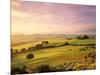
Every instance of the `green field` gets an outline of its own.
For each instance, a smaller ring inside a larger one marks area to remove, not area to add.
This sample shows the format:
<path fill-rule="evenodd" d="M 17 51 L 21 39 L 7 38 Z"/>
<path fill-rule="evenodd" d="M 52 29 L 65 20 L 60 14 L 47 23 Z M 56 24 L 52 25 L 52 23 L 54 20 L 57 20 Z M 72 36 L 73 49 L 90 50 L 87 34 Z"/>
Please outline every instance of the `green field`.
<path fill-rule="evenodd" d="M 68 71 L 72 69 L 76 70 L 81 70 L 92 69 L 96 69 L 94 68 L 95 66 L 95 62 L 96 61 L 92 62 L 92 59 L 89 57 L 85 59 L 83 58 L 86 56 L 90 53 L 95 53 L 95 47 L 96 43 L 95 39 L 86 39 L 82 40 L 84 39 L 78 40 L 80 39 L 73 38 L 70 40 L 66 39 L 66 37 L 60 36 L 48 36 L 50 37 L 45 36 L 47 37 L 40 39 L 39 37 L 39 40 L 35 41 L 36 40 L 31 40 L 34 42 L 23 43 L 25 44 L 20 44 L 13 46 L 12 45 L 13 50 L 17 50 L 16 49 L 20 52 L 18 53 L 12 53 L 12 64 L 11 62 L 12 68 L 17 68 L 15 67 L 19 68 L 23 66 L 24 65 L 26 66 L 28 70 L 29 70 L 33 73 L 38 72 L 37 70 L 37 66 L 38 67 L 42 65 L 49 65 L 51 69 L 53 67 L 54 70 L 53 71 L 66 71 L 64 70 Z M 30 47 L 34 47 L 38 44 L 41 44 L 42 40 L 43 41 L 45 40 L 49 42 L 49 43 L 44 45 L 43 44 L 41 48 L 36 48 L 32 50 L 27 49 Z M 30 59 L 28 59 L 25 57 L 29 54 L 33 54 L 34 56 L 34 58 Z M 27 50 L 22 52 L 21 53 L 21 49 L 24 48 Z M 80 66 L 83 66 L 85 65 L 85 69 L 83 69 L 83 67 L 80 68 Z M 63 70 L 61 69 L 62 66 L 65 69 Z M 64 43 L 67 42 L 68 44 L 68 45 Z M 54 69 L 55 67 L 56 69 L 56 70 Z M 70 64 L 69 66 L 67 65 Z M 94 58 L 93 60 L 95 60 Z M 70 67 L 71 69 L 69 69 Z M 54 47 L 51 47 L 52 46 Z M 88 61 L 85 61 L 86 60 Z"/>

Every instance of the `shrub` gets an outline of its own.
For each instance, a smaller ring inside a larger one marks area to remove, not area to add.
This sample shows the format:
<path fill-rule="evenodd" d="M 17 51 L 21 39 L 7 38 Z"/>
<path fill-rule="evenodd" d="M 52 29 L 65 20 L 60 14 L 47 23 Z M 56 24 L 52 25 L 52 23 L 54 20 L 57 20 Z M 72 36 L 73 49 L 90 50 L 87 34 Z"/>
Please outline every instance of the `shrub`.
<path fill-rule="evenodd" d="M 42 48 L 42 44 L 38 44 L 34 47 L 38 49 Z"/>
<path fill-rule="evenodd" d="M 96 64 L 94 62 L 93 64 L 89 64 L 87 67 L 89 70 L 96 69 Z"/>
<path fill-rule="evenodd" d="M 47 64 L 43 64 L 39 66 L 38 65 L 37 69 L 39 73 L 46 72 L 50 72 L 50 68 L 48 67 L 51 67 Z"/>
<path fill-rule="evenodd" d="M 29 54 L 25 57 L 28 59 L 30 59 L 34 58 L 34 55 L 33 54 Z"/>
<path fill-rule="evenodd" d="M 97 47 L 95 46 L 90 47 L 94 49 Z"/>
<path fill-rule="evenodd" d="M 32 47 L 29 47 L 28 50 L 34 50 L 36 48 Z"/>
<path fill-rule="evenodd" d="M 11 48 L 11 53 L 13 53 L 13 48 Z"/>
<path fill-rule="evenodd" d="M 88 58 L 90 59 L 91 63 L 95 62 L 96 57 L 96 53 L 94 52 L 88 54 Z"/>
<path fill-rule="evenodd" d="M 17 68 L 12 68 L 11 73 L 12 74 L 19 74 L 20 72 L 20 68 L 16 67 Z"/>
<path fill-rule="evenodd" d="M 42 45 L 46 45 L 50 42 L 47 41 L 42 41 Z"/>
<path fill-rule="evenodd" d="M 26 66 L 24 65 L 21 66 L 23 67 L 16 67 L 12 68 L 11 73 L 12 75 L 17 74 L 23 74 L 30 73 L 26 71 Z"/>
<path fill-rule="evenodd" d="M 67 42 L 65 42 L 65 45 L 69 45 L 69 43 Z"/>
<path fill-rule="evenodd" d="M 63 44 L 59 46 L 63 46 L 70 45 L 68 44 L 70 43 L 66 42 Z"/>
<path fill-rule="evenodd" d="M 13 48 L 11 48 L 11 59 L 13 56 Z"/>
<path fill-rule="evenodd" d="M 85 51 L 84 47 L 83 49 L 82 47 L 82 51 Z"/>
<path fill-rule="evenodd" d="M 92 52 L 88 53 L 88 54 L 84 56 L 84 59 L 85 63 L 89 63 L 90 64 L 95 62 L 96 57 L 96 53 L 95 52 Z"/>
<path fill-rule="evenodd" d="M 82 64 L 78 64 L 74 66 L 74 70 L 87 70 L 87 66 L 88 65 L 84 64 L 80 63 Z"/>
<path fill-rule="evenodd" d="M 87 49 L 88 49 L 88 47 L 84 47 Z"/>
<path fill-rule="evenodd" d="M 70 68 L 66 71 L 74 71 L 72 70 L 74 69 Z"/>
<path fill-rule="evenodd" d="M 63 65 L 58 65 L 56 68 L 57 71 L 65 71 L 65 69 Z"/>
<path fill-rule="evenodd" d="M 80 51 L 85 51 L 85 49 L 84 48 L 80 48 Z"/>
<path fill-rule="evenodd" d="M 24 48 L 23 48 L 19 51 L 24 52 L 27 50 Z"/>

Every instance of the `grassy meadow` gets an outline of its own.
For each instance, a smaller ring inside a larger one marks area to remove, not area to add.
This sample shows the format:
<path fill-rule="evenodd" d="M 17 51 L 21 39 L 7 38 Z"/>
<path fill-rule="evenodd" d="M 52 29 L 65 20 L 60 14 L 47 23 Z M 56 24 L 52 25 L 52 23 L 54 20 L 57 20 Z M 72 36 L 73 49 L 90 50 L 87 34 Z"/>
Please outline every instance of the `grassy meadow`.
<path fill-rule="evenodd" d="M 95 35 L 88 35 L 88 38 L 80 39 L 76 37 L 79 35 L 75 35 L 57 34 L 39 34 L 41 35 L 37 34 L 39 35 L 12 35 L 12 41 L 11 39 L 12 44 L 11 45 L 12 49 L 11 50 L 12 56 L 11 54 L 12 60 L 10 61 L 12 61 L 11 65 L 12 69 L 12 74 L 29 73 L 35 73 L 52 72 L 67 71 L 71 71 L 88 70 L 92 70 L 96 68 L 96 44 Z"/>

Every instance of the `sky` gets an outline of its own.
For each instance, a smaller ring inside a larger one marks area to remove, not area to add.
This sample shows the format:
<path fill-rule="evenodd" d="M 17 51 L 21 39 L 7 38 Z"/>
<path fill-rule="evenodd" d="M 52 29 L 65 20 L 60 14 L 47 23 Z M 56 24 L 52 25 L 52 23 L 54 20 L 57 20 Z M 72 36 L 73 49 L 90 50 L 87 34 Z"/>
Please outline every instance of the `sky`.
<path fill-rule="evenodd" d="M 20 33 L 29 34 L 95 34 L 96 32 L 96 6 L 92 5 L 85 5 L 69 4 L 55 3 L 41 2 L 25 1 L 20 1 L 12 0 L 11 5 L 11 30 L 12 34 Z"/>

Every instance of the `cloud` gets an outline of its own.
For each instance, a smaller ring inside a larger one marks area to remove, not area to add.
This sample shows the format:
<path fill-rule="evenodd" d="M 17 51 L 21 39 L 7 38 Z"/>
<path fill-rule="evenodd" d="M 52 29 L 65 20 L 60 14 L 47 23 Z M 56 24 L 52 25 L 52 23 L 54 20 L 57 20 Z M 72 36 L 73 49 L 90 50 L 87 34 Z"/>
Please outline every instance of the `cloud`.
<path fill-rule="evenodd" d="M 95 6 L 84 5 L 80 5 L 64 4 L 51 3 L 39 2 L 22 1 L 12 1 L 12 10 L 11 14 L 12 20 L 12 32 L 16 32 L 31 33 L 59 33 L 57 32 L 62 33 L 74 33 L 85 32 L 89 33 L 94 31 L 95 33 L 96 25 L 95 27 L 96 23 L 96 15 Z"/>

